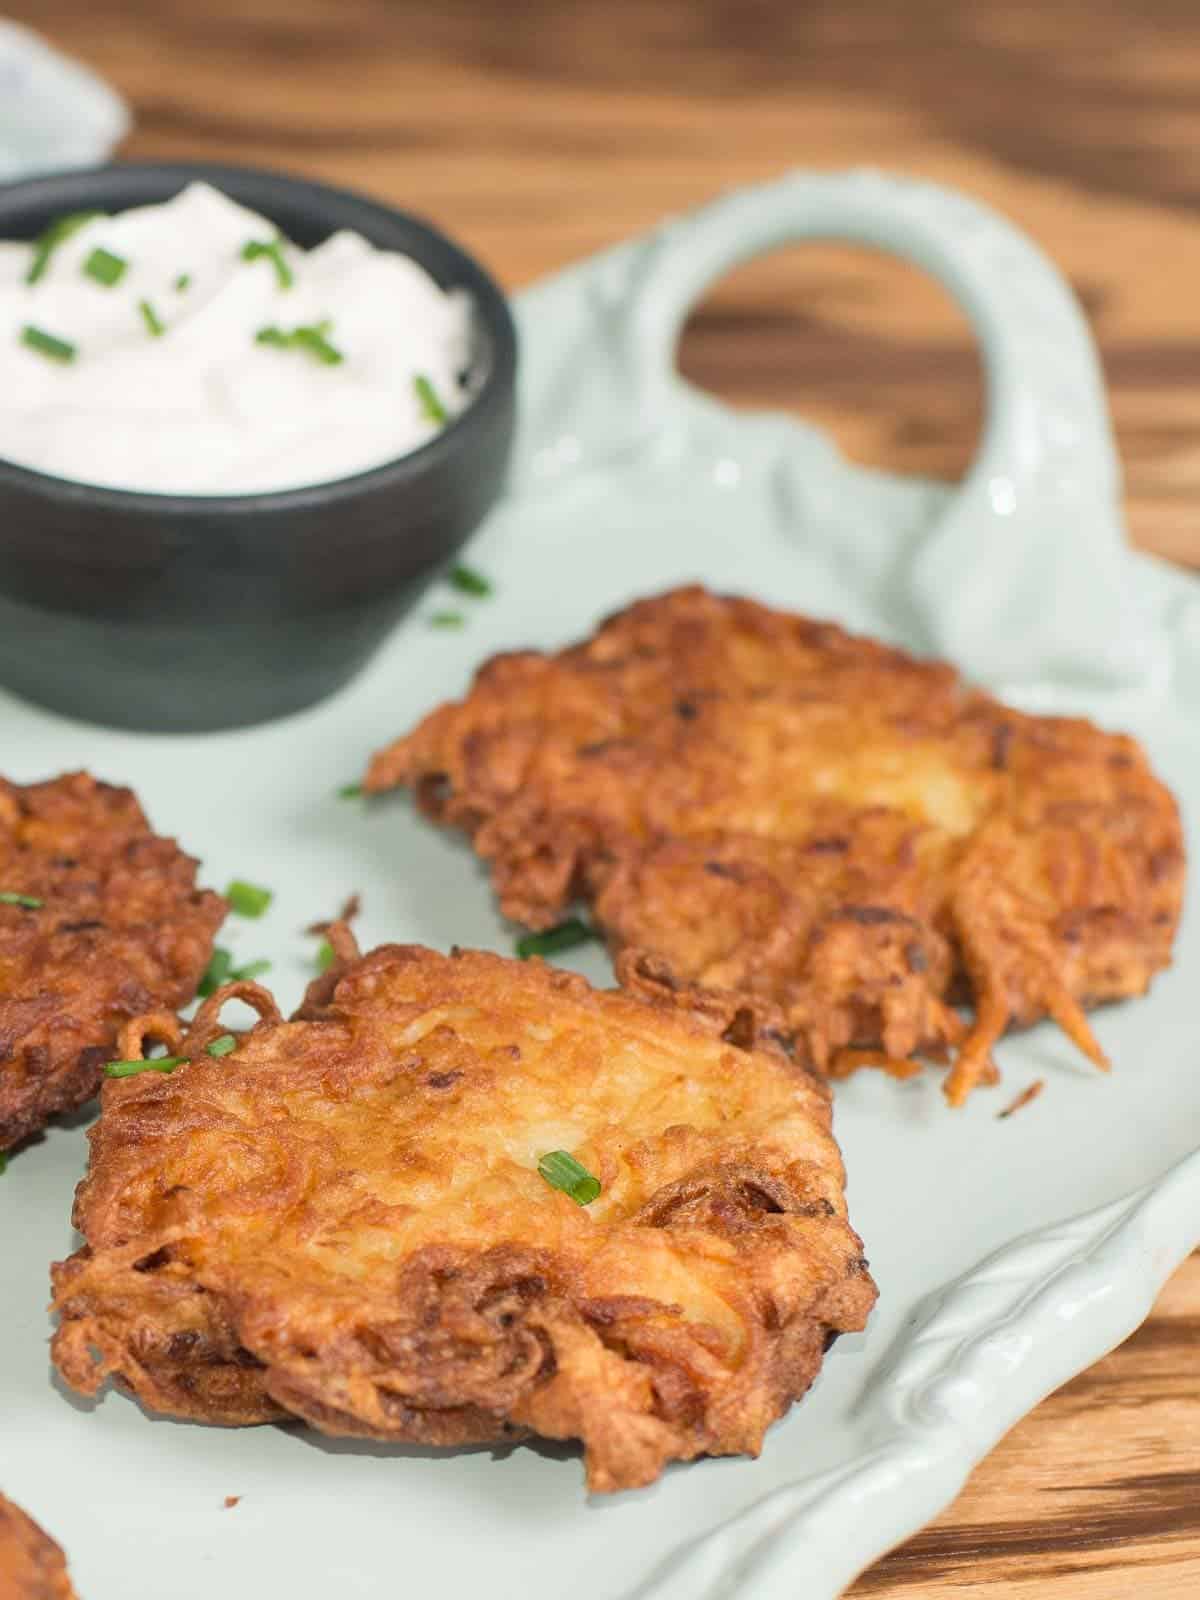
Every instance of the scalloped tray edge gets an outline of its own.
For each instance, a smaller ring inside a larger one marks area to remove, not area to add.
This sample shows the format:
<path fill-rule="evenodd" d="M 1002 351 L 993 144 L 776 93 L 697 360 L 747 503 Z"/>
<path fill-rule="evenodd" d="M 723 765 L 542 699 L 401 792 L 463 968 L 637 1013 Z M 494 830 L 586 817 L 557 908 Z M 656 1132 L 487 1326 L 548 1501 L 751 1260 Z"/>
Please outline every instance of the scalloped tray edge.
<path fill-rule="evenodd" d="M 1167 1172 L 1160 1181 L 1118 1202 L 1022 1237 L 995 1253 L 936 1297 L 934 1310 L 876 1375 L 861 1406 L 871 1421 L 871 1445 L 842 1468 L 778 1489 L 700 1538 L 678 1547 L 646 1582 L 629 1592 L 625 1600 L 727 1600 L 736 1595 L 762 1600 L 834 1600 L 867 1566 L 932 1520 L 955 1498 L 971 1471 L 1010 1428 L 1044 1397 L 1117 1346 L 1146 1319 L 1165 1280 L 1200 1242 L 1200 1150 Z"/>

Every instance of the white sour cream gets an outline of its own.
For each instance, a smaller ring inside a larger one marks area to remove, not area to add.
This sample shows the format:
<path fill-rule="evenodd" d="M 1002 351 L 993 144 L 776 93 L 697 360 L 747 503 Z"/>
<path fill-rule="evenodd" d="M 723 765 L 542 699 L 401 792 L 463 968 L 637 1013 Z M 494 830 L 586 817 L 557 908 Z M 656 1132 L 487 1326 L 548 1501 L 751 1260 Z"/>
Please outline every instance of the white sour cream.
<path fill-rule="evenodd" d="M 446 424 L 430 415 L 429 394 L 449 418 L 470 401 L 471 305 L 465 291 L 444 292 L 420 266 L 404 255 L 377 250 L 357 234 L 340 231 L 311 252 L 281 244 L 292 286 L 284 287 L 272 256 L 242 259 L 247 242 L 276 240 L 276 227 L 205 184 L 192 184 L 171 201 L 89 221 L 56 245 L 38 282 L 25 282 L 35 255 L 29 243 L 0 243 L 0 457 L 65 479 L 137 491 L 211 496 L 286 490 L 335 480 L 401 457 L 432 438 Z M 326 360 L 308 346 L 259 343 L 262 329 L 321 328 Z M 126 263 L 118 281 L 108 287 L 85 270 L 97 249 Z M 68 361 L 46 352 L 41 334 L 74 350 Z"/>

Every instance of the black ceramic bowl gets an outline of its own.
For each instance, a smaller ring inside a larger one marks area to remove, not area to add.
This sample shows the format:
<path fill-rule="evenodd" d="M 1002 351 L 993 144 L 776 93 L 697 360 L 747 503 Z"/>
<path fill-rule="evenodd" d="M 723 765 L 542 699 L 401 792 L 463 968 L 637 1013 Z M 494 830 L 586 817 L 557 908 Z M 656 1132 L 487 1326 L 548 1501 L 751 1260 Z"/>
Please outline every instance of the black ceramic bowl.
<path fill-rule="evenodd" d="M 515 328 L 503 293 L 479 265 L 432 225 L 388 206 L 305 179 L 242 168 L 173 164 L 114 166 L 0 186 L 0 239 L 34 238 L 56 217 L 79 210 L 115 211 L 168 199 L 191 180 L 205 180 L 270 219 L 295 243 L 310 248 L 340 228 L 354 229 L 377 246 L 410 254 L 444 287 L 465 287 L 475 306 L 477 352 L 486 375 L 472 404 L 429 443 L 387 465 L 315 487 L 246 496 L 203 497 L 145 494 L 72 483 L 0 460 L 0 684 L 71 717 L 145 731 L 195 732 L 260 722 L 311 705 L 352 679 L 433 575 L 482 519 L 501 489 L 513 431 L 516 354 Z"/>

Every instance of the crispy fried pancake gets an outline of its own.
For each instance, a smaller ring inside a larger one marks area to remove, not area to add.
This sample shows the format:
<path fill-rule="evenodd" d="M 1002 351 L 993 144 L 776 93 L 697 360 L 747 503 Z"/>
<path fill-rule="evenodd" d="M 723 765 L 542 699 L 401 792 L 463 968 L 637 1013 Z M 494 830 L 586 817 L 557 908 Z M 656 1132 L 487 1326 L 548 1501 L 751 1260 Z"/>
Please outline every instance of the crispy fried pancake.
<path fill-rule="evenodd" d="M 760 1026 L 788 1033 L 812 1063 L 837 1075 L 869 1060 L 904 1074 L 914 1053 L 955 1058 L 945 1092 L 957 1105 L 992 1069 L 989 1051 L 1007 1027 L 1053 1017 L 1097 1064 L 1106 1064 L 1082 1009 L 1142 992 L 1169 960 L 1183 895 L 1184 853 L 1178 810 L 1135 741 L 1077 720 L 1024 715 L 965 685 L 949 665 L 918 660 L 835 627 L 691 587 L 637 603 L 603 624 L 592 638 L 554 657 L 526 651 L 485 663 L 465 701 L 445 705 L 372 761 L 366 788 L 411 787 L 428 816 L 464 828 L 489 866 L 505 913 L 538 929 L 553 924 L 576 897 L 588 897 L 617 957 L 620 981 L 641 991 L 697 988 L 730 1015 L 749 1007 Z M 969 1029 L 953 1007 L 974 1008 Z"/>
<path fill-rule="evenodd" d="M 75 1600 L 62 1549 L 17 1506 L 0 1494 L 0 1600 Z"/>
<path fill-rule="evenodd" d="M 0 778 L 0 894 L 38 900 L 36 907 L 0 902 L 0 1151 L 39 1129 L 54 1115 L 77 1107 L 93 1096 L 121 1025 L 141 1012 L 188 1003 L 207 964 L 226 907 L 216 894 L 195 889 L 195 863 L 170 840 L 154 836 L 133 794 L 79 773 L 22 788 Z"/>
<path fill-rule="evenodd" d="M 88 1245 L 53 1272 L 60 1324 L 53 1357 L 70 1384 L 91 1394 L 110 1372 L 155 1410 L 229 1424 L 299 1416 L 326 1432 L 441 1445 L 512 1440 L 526 1433 L 584 1441 L 589 1486 L 602 1492 L 650 1483 L 669 1461 L 758 1450 L 766 1427 L 809 1387 L 834 1336 L 863 1326 L 876 1294 L 847 1215 L 825 1084 L 774 1048 L 744 1048 L 721 1037 L 718 1023 L 672 998 L 645 1002 L 538 963 L 390 945 L 359 959 L 344 927 L 332 934 L 343 961 L 313 985 L 297 1021 L 283 1022 L 266 990 L 235 984 L 206 1002 L 183 1040 L 169 1016 L 127 1028 L 121 1052 L 135 1056 L 147 1031 L 189 1059 L 170 1076 L 150 1073 L 106 1083 L 75 1219 Z M 581 1206 L 538 1174 L 541 1156 L 567 1150 L 602 1183 L 599 1197 Z M 239 994 L 263 1017 L 231 1055 L 208 1057 L 224 1000 Z"/>

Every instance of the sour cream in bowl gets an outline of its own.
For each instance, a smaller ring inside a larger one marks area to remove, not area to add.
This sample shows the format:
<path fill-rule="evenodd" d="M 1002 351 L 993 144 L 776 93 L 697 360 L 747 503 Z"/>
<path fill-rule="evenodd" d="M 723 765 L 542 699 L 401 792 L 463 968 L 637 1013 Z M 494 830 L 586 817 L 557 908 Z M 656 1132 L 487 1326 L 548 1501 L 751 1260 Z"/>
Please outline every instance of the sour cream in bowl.
<path fill-rule="evenodd" d="M 116 213 L 75 213 L 56 219 L 36 241 L 0 246 L 0 349 L 10 381 L 0 389 L 0 457 L 72 481 L 150 493 L 216 495 L 275 492 L 328 482 L 387 463 L 425 444 L 471 402 L 471 304 L 463 288 L 442 289 L 426 269 L 404 253 L 378 248 L 357 232 L 341 229 L 309 251 L 282 236 L 273 222 L 205 183 L 194 182 L 166 201 Z"/>
<path fill-rule="evenodd" d="M 311 705 L 350 679 L 487 512 L 502 488 L 515 423 L 515 327 L 503 293 L 479 264 L 431 224 L 389 206 L 306 180 L 240 168 L 121 165 L 0 187 L 0 683 L 60 712 L 124 727 L 192 732 L 260 721 Z"/>

